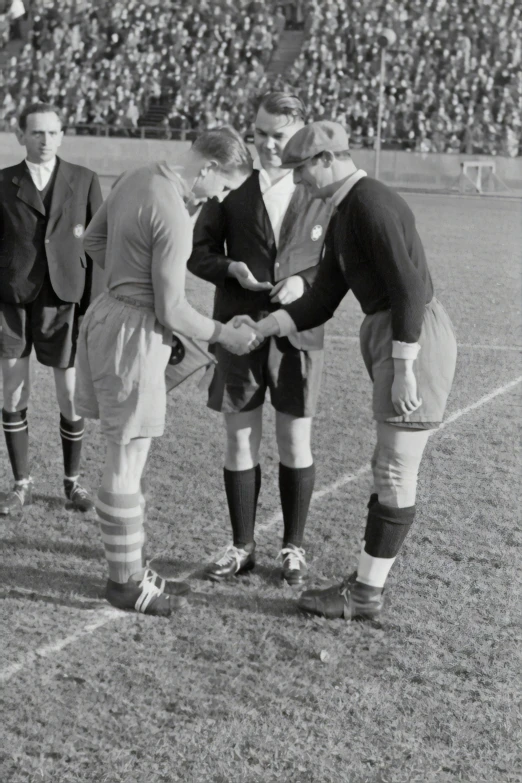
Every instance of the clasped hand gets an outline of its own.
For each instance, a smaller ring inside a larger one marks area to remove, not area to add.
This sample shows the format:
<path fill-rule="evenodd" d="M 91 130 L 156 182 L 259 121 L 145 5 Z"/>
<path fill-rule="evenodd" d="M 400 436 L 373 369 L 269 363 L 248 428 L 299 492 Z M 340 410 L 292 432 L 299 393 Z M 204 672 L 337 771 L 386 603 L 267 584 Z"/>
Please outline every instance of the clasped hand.
<path fill-rule="evenodd" d="M 265 338 L 256 328 L 255 322 L 249 319 L 236 324 L 237 318 L 233 318 L 228 323 L 224 324 L 219 341 L 228 351 L 237 355 L 244 355 L 254 350 L 261 345 Z"/>

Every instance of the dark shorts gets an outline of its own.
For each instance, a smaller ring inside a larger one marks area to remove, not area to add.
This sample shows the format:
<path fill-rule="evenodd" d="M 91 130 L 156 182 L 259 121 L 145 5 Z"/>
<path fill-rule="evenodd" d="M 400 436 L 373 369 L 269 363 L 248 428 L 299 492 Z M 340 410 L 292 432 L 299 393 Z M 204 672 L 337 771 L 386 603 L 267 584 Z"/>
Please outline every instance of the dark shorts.
<path fill-rule="evenodd" d="M 219 345 L 215 345 L 215 354 L 218 361 L 210 387 L 208 405 L 211 409 L 225 413 L 234 413 L 253 410 L 264 403 L 267 388 L 269 389 L 271 402 L 276 411 L 298 417 L 310 417 L 315 414 L 320 388 L 324 356 L 324 350 L 305 351 L 299 350 L 292 345 L 287 338 L 270 338 L 258 349 L 244 356 L 235 356 Z"/>
<path fill-rule="evenodd" d="M 78 329 L 78 304 L 64 302 L 57 297 L 47 276 L 38 295 L 34 301 L 24 304 L 13 304 L 0 302 L 0 359 L 17 359 L 29 356 L 34 345 L 37 360 L 43 365 L 65 369 L 74 366 Z"/>
<path fill-rule="evenodd" d="M 392 342 L 391 311 L 387 310 L 366 316 L 360 329 L 361 351 L 368 371 L 373 383 L 373 416 L 375 420 L 402 426 L 424 429 L 437 428 L 442 421 L 448 397 L 451 390 L 456 365 L 457 345 L 453 328 L 449 316 L 435 297 L 426 307 L 419 342 L 421 348 L 413 366 L 418 388 L 418 395 L 422 400 L 422 405 L 413 413 L 407 416 L 397 414 L 392 404 L 391 391 L 394 378 L 394 363 L 392 357 Z"/>

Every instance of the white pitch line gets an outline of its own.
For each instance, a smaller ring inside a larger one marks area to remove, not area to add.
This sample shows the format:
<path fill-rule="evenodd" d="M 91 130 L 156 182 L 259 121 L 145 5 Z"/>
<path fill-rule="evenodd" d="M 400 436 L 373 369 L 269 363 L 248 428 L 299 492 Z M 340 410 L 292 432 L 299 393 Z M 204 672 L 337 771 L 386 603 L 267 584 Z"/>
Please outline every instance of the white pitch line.
<path fill-rule="evenodd" d="M 45 658 L 60 651 L 83 636 L 88 635 L 113 620 L 124 619 L 133 615 L 111 608 L 107 608 L 96 612 L 96 619 L 82 626 L 76 631 L 63 639 L 41 647 L 24 655 L 16 662 L 0 671 L 0 683 L 4 683 L 28 665 L 39 658 Z M 489 393 L 470 405 L 460 409 L 449 416 L 446 421 L 441 424 L 437 432 L 510 390 L 522 382 L 522 375 Z M 347 474 L 323 488 L 313 493 L 312 503 L 354 481 L 371 470 L 370 463 L 366 463 L 353 473 Z M 258 532 L 266 532 L 282 520 L 282 514 L 279 512 L 271 516 L 264 524 L 258 526 Z"/>
<path fill-rule="evenodd" d="M 434 436 L 438 432 L 462 417 L 486 404 L 500 395 L 505 393 L 522 382 L 522 376 L 519 377 L 479 399 L 475 403 L 458 410 L 449 416 L 439 427 Z M 340 478 L 323 488 L 313 493 L 311 503 L 312 503 L 352 482 L 356 481 L 359 477 L 371 471 L 371 463 L 366 463 L 354 473 L 346 474 Z M 264 523 L 257 528 L 261 532 L 266 532 L 283 519 L 281 512 L 277 512 Z"/>
<path fill-rule="evenodd" d="M 482 397 L 477 402 L 458 410 L 452 414 L 442 423 L 437 431 L 439 431 L 463 416 L 479 408 L 518 385 L 522 382 L 522 376 L 518 376 L 518 377 L 499 388 Z"/>
<path fill-rule="evenodd" d="M 457 347 L 464 349 L 486 350 L 515 352 L 522 352 L 522 345 L 500 345 L 484 344 L 462 343 L 457 343 Z M 327 335 L 325 337 L 326 341 L 336 342 L 348 342 L 359 343 L 359 337 L 352 335 Z"/>
<path fill-rule="evenodd" d="M 4 669 L 0 671 L 0 683 L 5 683 L 21 670 L 25 668 L 31 663 L 40 658 L 47 658 L 60 651 L 84 636 L 92 633 L 112 620 L 122 619 L 126 617 L 125 613 L 112 608 L 106 608 L 96 613 L 96 618 L 79 628 L 75 632 L 60 640 L 40 647 L 34 651 L 29 652 L 25 654 L 17 661 Z"/>

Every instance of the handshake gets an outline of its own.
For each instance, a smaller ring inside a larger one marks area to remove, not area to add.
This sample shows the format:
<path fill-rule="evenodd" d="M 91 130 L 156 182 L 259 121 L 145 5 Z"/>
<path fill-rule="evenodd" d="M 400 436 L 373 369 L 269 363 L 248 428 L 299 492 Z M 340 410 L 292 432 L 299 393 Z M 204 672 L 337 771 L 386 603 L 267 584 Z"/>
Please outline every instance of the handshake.
<path fill-rule="evenodd" d="M 222 329 L 217 341 L 223 345 L 230 352 L 239 355 L 244 355 L 258 348 L 267 337 L 279 334 L 279 325 L 276 319 L 270 315 L 258 322 L 246 315 L 241 315 L 233 318 L 226 324 L 222 325 Z M 256 279 L 246 263 L 231 261 L 228 268 L 227 276 L 236 279 L 243 288 L 250 291 L 263 292 L 268 292 L 272 303 L 282 305 L 289 304 L 302 296 L 304 292 L 304 279 L 298 275 L 291 276 L 273 285 L 269 282 L 260 282 Z"/>
<path fill-rule="evenodd" d="M 244 315 L 233 317 L 228 323 L 223 324 L 217 340 L 226 350 L 237 355 L 244 355 L 258 348 L 264 341 L 268 335 L 264 330 L 264 324 L 268 319 L 256 323 L 250 316 Z"/>

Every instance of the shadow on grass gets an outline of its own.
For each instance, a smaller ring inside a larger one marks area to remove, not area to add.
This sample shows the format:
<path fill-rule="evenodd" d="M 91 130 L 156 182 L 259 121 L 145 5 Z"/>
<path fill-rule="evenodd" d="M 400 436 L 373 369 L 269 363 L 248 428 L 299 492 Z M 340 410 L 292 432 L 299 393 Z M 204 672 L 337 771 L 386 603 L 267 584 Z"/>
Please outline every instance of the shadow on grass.
<path fill-rule="evenodd" d="M 34 550 L 40 552 L 45 552 L 69 555 L 74 555 L 89 560 L 99 560 L 103 558 L 104 552 L 102 547 L 94 547 L 84 544 L 71 541 L 64 541 L 31 537 L 19 535 L 15 535 L 4 539 L 0 539 L 0 543 L 4 549 L 8 547 L 17 551 L 26 550 Z"/>
<path fill-rule="evenodd" d="M 37 504 L 41 507 L 45 507 L 49 511 L 60 511 L 64 510 L 71 513 L 77 514 L 80 519 L 85 519 L 96 520 L 96 516 L 94 511 L 86 512 L 81 512 L 74 508 L 73 503 L 64 496 L 66 495 L 47 495 L 40 493 L 33 493 L 33 505 Z"/>
<path fill-rule="evenodd" d="M 213 593 L 193 593 L 190 597 L 190 602 L 200 605 L 204 604 L 209 606 L 213 611 L 230 610 L 237 612 L 246 612 L 251 615 L 262 615 L 283 618 L 302 616 L 295 600 L 290 596 L 265 596 L 250 592 L 246 593 L 239 591 L 229 592 L 217 591 Z"/>
<path fill-rule="evenodd" d="M 164 577 L 175 578 L 183 574 L 184 578 L 203 581 L 212 584 L 205 574 L 205 569 L 209 562 L 197 562 L 162 556 L 161 554 L 155 557 L 147 552 L 146 557 L 148 563 Z M 251 581 L 261 581 L 276 588 L 281 585 L 281 568 L 256 564 L 255 569 L 247 573 L 233 577 L 226 581 L 212 583 L 217 584 L 234 586 L 242 583 L 247 584 Z"/>
<path fill-rule="evenodd" d="M 37 568 L 20 566 L 4 566 L 0 575 L 0 598 L 12 597 L 21 598 L 83 609 L 91 609 L 99 606 L 99 601 L 103 596 L 104 582 L 95 576 L 91 578 L 60 571 L 43 571 Z M 55 592 L 57 595 L 48 595 Z"/>

